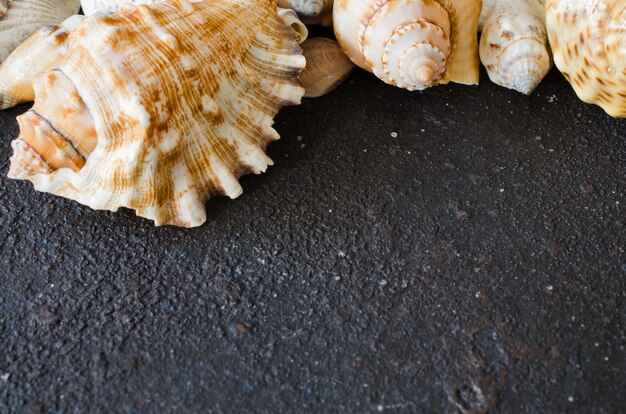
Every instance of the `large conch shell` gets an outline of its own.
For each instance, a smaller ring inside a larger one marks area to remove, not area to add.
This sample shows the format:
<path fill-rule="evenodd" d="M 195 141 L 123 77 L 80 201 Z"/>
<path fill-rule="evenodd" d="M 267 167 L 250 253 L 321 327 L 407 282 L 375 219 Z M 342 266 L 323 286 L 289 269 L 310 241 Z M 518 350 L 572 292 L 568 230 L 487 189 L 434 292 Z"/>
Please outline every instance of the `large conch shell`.
<path fill-rule="evenodd" d="M 81 4 L 83 12 L 87 17 L 96 14 L 101 14 L 106 15 L 114 13 L 141 5 L 149 5 L 157 3 L 164 0 L 81 0 Z M 278 13 L 285 23 L 290 26 L 300 34 L 299 44 L 305 41 L 308 36 L 308 30 L 303 22 L 301 22 L 296 12 L 290 9 L 279 8 Z M 204 0 L 187 0 L 192 3 Z"/>
<path fill-rule="evenodd" d="M 545 17 L 544 0 L 484 0 L 481 21 L 483 26 L 479 49 L 481 60 L 486 69 L 491 80 L 497 84 L 529 95 L 548 73 L 551 67 L 551 58 L 547 46 L 547 37 L 545 25 Z"/>
<path fill-rule="evenodd" d="M 80 8 L 80 0 L 0 0 L 0 63 L 4 61 L 11 52 L 26 39 L 31 35 L 40 29 L 49 25 L 58 24 L 70 16 L 77 13 Z"/>
<path fill-rule="evenodd" d="M 234 198 L 243 192 L 238 180 L 242 174 L 263 172 L 272 162 L 264 152 L 266 145 L 280 137 L 272 127 L 273 118 L 281 106 L 299 103 L 304 91 L 297 78 L 306 64 L 294 31 L 283 23 L 272 0 L 216 0 L 193 3 L 183 0 L 171 0 L 148 6 L 141 6 L 113 15 L 88 17 L 59 42 L 57 64 L 34 80 L 35 107 L 19 118 L 21 136 L 13 142 L 14 154 L 11 160 L 10 177 L 32 181 L 36 189 L 72 199 L 96 209 L 117 210 L 120 206 L 135 209 L 138 215 L 154 220 L 157 225 L 198 226 L 206 220 L 205 202 L 214 194 L 224 194 Z M 36 49 L 42 41 L 39 33 L 39 42 L 31 42 L 29 47 Z"/>
<path fill-rule="evenodd" d="M 337 38 L 345 53 L 360 67 L 372 72 L 386 83 L 411 90 L 421 90 L 434 85 L 452 82 L 477 85 L 479 78 L 479 66 L 477 32 L 478 22 L 481 10 L 481 0 L 336 0 L 334 8 L 334 27 Z"/>
<path fill-rule="evenodd" d="M 553 52 L 555 64 L 573 86 L 579 98 L 585 102 L 599 105 L 612 117 L 626 117 L 626 0 L 548 0 L 546 4 L 546 21 L 550 44 Z"/>
<path fill-rule="evenodd" d="M 332 25 L 333 0 L 278 0 L 279 7 L 293 9 L 305 24 L 320 24 L 327 27 Z"/>

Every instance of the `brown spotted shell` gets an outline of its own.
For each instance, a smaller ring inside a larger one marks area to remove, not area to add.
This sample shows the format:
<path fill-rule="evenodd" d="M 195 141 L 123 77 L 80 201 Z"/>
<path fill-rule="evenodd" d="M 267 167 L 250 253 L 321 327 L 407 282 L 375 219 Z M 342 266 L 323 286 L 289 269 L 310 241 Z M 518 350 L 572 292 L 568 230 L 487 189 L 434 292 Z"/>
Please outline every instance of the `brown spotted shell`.
<path fill-rule="evenodd" d="M 272 163 L 264 151 L 267 144 L 279 138 L 272 126 L 274 117 L 281 106 L 299 103 L 304 91 L 297 78 L 305 65 L 295 32 L 280 19 L 272 0 L 216 0 L 194 3 L 183 0 L 172 0 L 149 6 L 142 6 L 108 16 L 88 16 L 53 49 L 57 62 L 34 79 L 35 107 L 19 118 L 21 136 L 13 142 L 14 154 L 11 162 L 10 177 L 32 181 L 36 189 L 72 199 L 96 209 L 116 210 L 120 207 L 135 209 L 138 215 L 154 220 L 157 225 L 198 226 L 206 220 L 205 202 L 216 193 L 236 197 L 243 191 L 237 179 L 246 172 L 261 173 Z M 55 29 L 46 29 L 29 48 L 37 49 L 45 39 L 44 35 L 55 36 Z"/>
<path fill-rule="evenodd" d="M 572 85 L 581 100 L 599 105 L 612 117 L 626 117 L 626 0 L 547 0 L 546 5 L 546 20 L 550 44 L 553 52 L 555 64 Z"/>

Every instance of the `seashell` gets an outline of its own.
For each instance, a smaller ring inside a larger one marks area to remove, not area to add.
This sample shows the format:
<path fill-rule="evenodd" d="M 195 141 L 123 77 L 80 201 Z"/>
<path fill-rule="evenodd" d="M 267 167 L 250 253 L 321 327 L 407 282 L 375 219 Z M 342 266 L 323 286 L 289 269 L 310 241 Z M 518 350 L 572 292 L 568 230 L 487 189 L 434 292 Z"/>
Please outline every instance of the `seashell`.
<path fill-rule="evenodd" d="M 58 24 L 70 16 L 78 13 L 80 6 L 80 0 L 0 0 L 0 63 L 5 60 L 10 53 L 27 38 L 38 30 L 49 25 Z"/>
<path fill-rule="evenodd" d="M 307 62 L 305 69 L 300 76 L 300 80 L 306 91 L 304 96 L 308 98 L 313 98 L 320 97 L 329 93 L 335 89 L 348 78 L 355 66 L 345 55 L 338 44 L 333 40 L 325 38 L 310 38 L 302 44 L 303 53 Z"/>
<path fill-rule="evenodd" d="M 320 24 L 327 27 L 332 26 L 332 22 L 333 0 L 278 0 L 279 7 L 284 8 L 293 9 L 299 16 L 303 23 L 315 25 L 316 24 Z"/>
<path fill-rule="evenodd" d="M 87 17 L 97 13 L 107 15 L 113 13 L 115 13 L 127 8 L 129 9 L 135 6 L 142 5 L 149 5 L 157 3 L 163 0 L 80 0 L 83 12 Z M 190 0 L 190 2 L 200 1 L 198 0 Z"/>
<path fill-rule="evenodd" d="M 278 14 L 286 25 L 291 27 L 299 36 L 298 43 L 302 44 L 308 37 L 309 33 L 307 28 L 305 24 L 301 21 L 295 11 L 291 9 L 285 9 L 278 7 Z"/>
<path fill-rule="evenodd" d="M 579 98 L 585 102 L 599 105 L 611 116 L 619 118 L 626 117 L 626 0 L 548 0 L 546 4 L 546 22 L 549 40 L 556 65 L 573 87 Z"/>
<path fill-rule="evenodd" d="M 547 45 L 547 37 L 545 25 L 544 0 L 492 0 L 485 2 L 481 16 L 483 27 L 479 49 L 481 60 L 486 69 L 491 80 L 497 84 L 529 95 L 547 74 L 551 67 L 551 60 Z"/>
<path fill-rule="evenodd" d="M 191 3 L 185 0 L 171 0 L 110 15 L 87 17 L 68 35 L 59 47 L 56 65 L 34 79 L 35 104 L 32 110 L 19 117 L 20 135 L 12 144 L 14 150 L 9 173 L 10 178 L 31 180 L 37 190 L 69 198 L 96 209 L 116 210 L 120 207 L 135 209 L 138 215 L 155 221 L 156 225 L 199 226 L 206 220 L 205 202 L 214 194 L 223 194 L 235 199 L 243 191 L 237 179 L 244 173 L 262 173 L 272 162 L 264 152 L 267 144 L 280 137 L 272 127 L 274 117 L 282 105 L 298 104 L 305 91 L 297 79 L 305 64 L 294 30 L 282 23 L 273 0 L 216 0 Z M 45 31 L 29 42 L 37 50 Z"/>
<path fill-rule="evenodd" d="M 14 50 L 0 67 L 0 109 L 5 109 L 24 102 L 33 101 L 35 97 L 32 82 L 36 76 L 54 67 L 67 47 L 67 40 L 70 32 L 76 28 L 84 18 L 84 16 L 74 15 L 57 26 L 49 26 L 39 30 Z"/>
<path fill-rule="evenodd" d="M 477 30 L 481 7 L 481 0 L 336 0 L 334 11 L 334 28 L 339 43 L 349 58 L 360 67 L 372 72 L 386 83 L 411 90 L 420 90 L 439 84 L 454 82 L 477 85 L 479 78 L 479 68 Z"/>

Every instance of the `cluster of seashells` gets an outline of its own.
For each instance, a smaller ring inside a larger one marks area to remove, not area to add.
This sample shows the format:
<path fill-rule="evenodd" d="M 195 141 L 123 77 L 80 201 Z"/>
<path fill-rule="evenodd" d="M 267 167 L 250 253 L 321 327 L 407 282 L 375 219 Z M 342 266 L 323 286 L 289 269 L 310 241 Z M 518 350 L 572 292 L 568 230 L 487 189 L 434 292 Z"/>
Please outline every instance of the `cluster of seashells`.
<path fill-rule="evenodd" d="M 302 97 L 320 97 L 337 88 L 357 65 L 389 84 L 413 91 L 447 83 L 478 84 L 480 61 L 494 83 L 529 95 L 555 63 L 583 101 L 600 105 L 612 117 L 626 117 L 626 0 L 513 0 L 81 0 L 0 0 L 0 110 L 34 100 L 34 106 L 18 118 L 21 133 L 13 142 L 9 177 L 30 180 L 38 190 L 73 199 L 92 208 L 116 211 L 120 207 L 130 208 L 159 225 L 198 226 L 206 221 L 205 202 L 215 194 L 237 197 L 243 192 L 238 180 L 242 174 L 264 172 L 272 162 L 265 153 L 266 145 L 280 137 L 271 124 L 282 106 L 299 104 Z M 308 37 L 307 24 L 333 26 L 337 40 Z"/>

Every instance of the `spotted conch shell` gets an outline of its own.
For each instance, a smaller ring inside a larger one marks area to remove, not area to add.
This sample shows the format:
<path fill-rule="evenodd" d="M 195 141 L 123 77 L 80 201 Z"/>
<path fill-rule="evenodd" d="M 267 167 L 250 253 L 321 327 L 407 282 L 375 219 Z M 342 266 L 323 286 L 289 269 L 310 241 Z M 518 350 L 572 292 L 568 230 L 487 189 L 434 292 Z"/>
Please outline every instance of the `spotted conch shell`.
<path fill-rule="evenodd" d="M 345 53 L 360 67 L 372 72 L 386 83 L 411 90 L 421 90 L 434 85 L 455 82 L 466 84 L 477 84 L 479 79 L 479 66 L 477 32 L 478 22 L 481 10 L 481 0 L 335 0 L 334 11 L 334 27 L 337 38 Z"/>
<path fill-rule="evenodd" d="M 600 105 L 611 117 L 626 117 L 626 0 L 548 0 L 546 4 L 546 21 L 550 43 L 553 52 L 555 64 L 573 86 L 579 98 L 585 102 Z"/>
<path fill-rule="evenodd" d="M 20 44 L 31 35 L 43 27 L 55 24 L 58 24 L 70 16 L 77 13 L 80 8 L 80 0 L 0 0 L 0 62 L 4 61 L 11 52 Z"/>
<path fill-rule="evenodd" d="M 320 24 L 327 27 L 332 25 L 332 15 L 334 0 L 278 0 L 279 7 L 284 8 L 293 9 L 305 24 Z"/>
<path fill-rule="evenodd" d="M 491 80 L 497 84 L 525 94 L 530 94 L 551 69 L 551 58 L 548 50 L 545 20 L 544 0 L 484 0 L 481 21 L 483 27 L 479 50 L 481 60 L 486 69 Z"/>
<path fill-rule="evenodd" d="M 281 106 L 299 103 L 304 91 L 297 78 L 306 65 L 295 32 L 281 20 L 273 0 L 216 0 L 193 3 L 183 0 L 171 0 L 148 6 L 141 6 L 112 15 L 87 17 L 59 43 L 57 64 L 34 79 L 35 106 L 19 118 L 21 136 L 13 142 L 14 155 L 11 160 L 10 177 L 30 180 L 38 190 L 69 198 L 96 209 L 116 210 L 120 207 L 135 209 L 138 215 L 155 221 L 156 225 L 199 226 L 206 220 L 205 202 L 214 194 L 223 194 L 235 199 L 243 191 L 237 179 L 244 173 L 262 173 L 272 162 L 264 152 L 266 145 L 280 137 L 272 127 L 274 117 Z"/>

